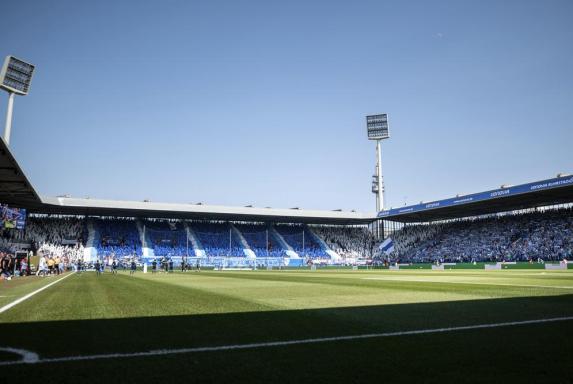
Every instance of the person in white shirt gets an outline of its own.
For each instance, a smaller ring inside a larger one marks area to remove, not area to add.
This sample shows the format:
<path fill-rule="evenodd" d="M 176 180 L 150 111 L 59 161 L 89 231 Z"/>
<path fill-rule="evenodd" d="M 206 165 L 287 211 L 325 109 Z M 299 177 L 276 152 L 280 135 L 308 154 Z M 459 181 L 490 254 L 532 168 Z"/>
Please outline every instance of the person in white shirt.
<path fill-rule="evenodd" d="M 44 276 L 46 276 L 47 268 L 47 263 L 45 257 L 46 256 L 41 256 L 39 260 L 38 272 L 37 270 L 36 275 L 37 276 L 39 276 L 41 274 Z"/>

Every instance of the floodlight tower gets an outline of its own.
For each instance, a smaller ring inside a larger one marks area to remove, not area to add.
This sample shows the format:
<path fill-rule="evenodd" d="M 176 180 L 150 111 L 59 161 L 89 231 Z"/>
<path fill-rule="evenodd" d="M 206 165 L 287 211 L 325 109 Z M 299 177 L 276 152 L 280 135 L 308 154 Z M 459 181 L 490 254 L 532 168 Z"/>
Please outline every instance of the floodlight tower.
<path fill-rule="evenodd" d="M 9 145 L 11 130 L 14 99 L 15 95 L 27 95 L 29 90 L 35 66 L 12 56 L 7 56 L 0 72 L 0 87 L 9 93 L 8 104 L 6 115 L 6 120 L 3 140 Z"/>
<path fill-rule="evenodd" d="M 372 186 L 372 191 L 376 196 L 376 209 L 377 213 L 384 209 L 384 186 L 382 174 L 381 155 L 381 141 L 389 138 L 389 131 L 387 114 L 379 114 L 377 115 L 372 115 L 366 116 L 367 134 L 369 140 L 376 140 L 376 144 L 377 160 L 375 174 L 373 177 Z M 379 228 L 377 228 L 377 235 L 380 236 Z"/>

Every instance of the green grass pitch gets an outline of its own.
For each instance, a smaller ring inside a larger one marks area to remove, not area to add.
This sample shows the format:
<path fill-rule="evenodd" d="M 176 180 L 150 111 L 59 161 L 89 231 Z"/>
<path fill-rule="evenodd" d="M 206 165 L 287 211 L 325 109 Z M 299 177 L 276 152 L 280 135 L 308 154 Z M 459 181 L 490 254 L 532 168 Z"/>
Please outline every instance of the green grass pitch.
<path fill-rule="evenodd" d="M 573 320 L 467 329 L 433 333 L 323 341 L 311 343 L 271 345 L 267 343 L 525 321 L 573 316 L 573 271 L 515 270 L 492 271 L 468 270 L 433 271 L 429 270 L 333 270 L 311 271 L 208 271 L 152 275 L 139 272 L 133 277 L 127 273 L 96 275 L 92 272 L 71 275 L 0 314 L 0 348 L 14 348 L 35 353 L 41 361 L 33 364 L 11 364 L 21 356 L 5 350 L 0 352 L 0 377 L 9 378 L 6 383 L 58 382 L 107 384 L 114 382 L 161 383 L 178 382 L 267 383 L 271 382 L 314 383 L 393 382 L 573 382 Z M 0 308 L 58 279 L 51 277 L 0 281 Z M 255 343 L 262 345 L 239 349 L 219 349 L 172 352 L 179 349 L 244 345 Z M 128 355 L 147 351 L 159 351 L 146 356 Z M 83 360 L 70 360 L 79 355 Z"/>

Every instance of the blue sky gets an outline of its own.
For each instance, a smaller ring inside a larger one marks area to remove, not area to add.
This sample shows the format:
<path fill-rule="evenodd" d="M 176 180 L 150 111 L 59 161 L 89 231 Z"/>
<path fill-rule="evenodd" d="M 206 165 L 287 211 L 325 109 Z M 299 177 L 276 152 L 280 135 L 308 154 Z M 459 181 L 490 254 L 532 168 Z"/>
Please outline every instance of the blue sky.
<path fill-rule="evenodd" d="M 34 1 L 5 3 L 0 31 L 0 56 L 12 54 L 38 66 L 29 96 L 16 98 L 11 148 L 39 193 L 47 195 L 69 194 L 80 197 L 261 206 L 373 210 L 375 199 L 369 188 L 375 164 L 375 144 L 366 139 L 364 115 L 388 112 L 392 139 L 383 142 L 383 170 L 387 189 L 386 206 L 397 206 L 494 188 L 504 183 L 516 184 L 554 176 L 558 172 L 573 172 L 571 145 L 573 141 L 573 1 L 455 1 Z M 0 93 L 0 114 L 4 117 L 7 94 Z"/>

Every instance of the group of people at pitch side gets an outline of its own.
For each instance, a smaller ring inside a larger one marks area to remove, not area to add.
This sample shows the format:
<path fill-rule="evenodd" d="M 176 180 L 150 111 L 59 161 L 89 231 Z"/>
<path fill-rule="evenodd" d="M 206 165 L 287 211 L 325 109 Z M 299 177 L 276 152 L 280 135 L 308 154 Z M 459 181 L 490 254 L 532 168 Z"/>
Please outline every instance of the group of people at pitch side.
<path fill-rule="evenodd" d="M 108 270 L 112 275 L 116 275 L 120 266 L 123 266 L 117 259 L 113 258 L 109 258 L 107 261 Z M 98 259 L 94 264 L 94 270 L 98 276 L 104 273 L 105 269 L 106 263 Z M 134 257 L 129 263 L 129 269 L 130 275 L 134 275 L 137 270 L 137 263 Z"/>
<path fill-rule="evenodd" d="M 154 259 L 151 263 L 151 268 L 152 274 L 159 272 L 172 273 L 174 269 L 174 264 L 173 260 L 165 257 L 158 261 Z M 188 262 L 184 259 L 183 259 L 180 266 L 182 272 L 193 270 L 193 264 Z M 195 270 L 199 272 L 201 268 L 198 260 L 195 266 Z"/>
<path fill-rule="evenodd" d="M 184 259 L 183 259 L 181 263 L 181 271 L 184 272 L 188 271 L 193 270 L 193 264 L 188 262 Z M 197 260 L 194 270 L 196 271 L 200 271 L 201 270 L 201 266 L 199 260 Z"/>
<path fill-rule="evenodd" d="M 36 276 L 40 276 L 59 275 L 65 271 L 67 267 L 68 262 L 60 257 L 51 255 L 41 255 L 39 261 L 38 268 L 36 272 Z"/>
<path fill-rule="evenodd" d="M 152 273 L 157 273 L 158 271 L 158 267 L 160 268 L 162 272 L 167 272 L 172 273 L 174 264 L 173 260 L 163 257 L 159 262 L 159 263 L 154 259 L 151 264 L 152 268 Z"/>
<path fill-rule="evenodd" d="M 44 253 L 40 253 L 38 260 L 38 264 L 34 267 L 26 253 L 22 256 L 16 256 L 12 253 L 8 252 L 0 252 L 0 279 L 10 280 L 14 277 L 20 277 L 32 275 L 43 277 L 52 276 L 58 276 L 68 270 L 76 268 L 75 261 L 70 261 L 67 257 L 63 257 L 56 255 Z"/>

